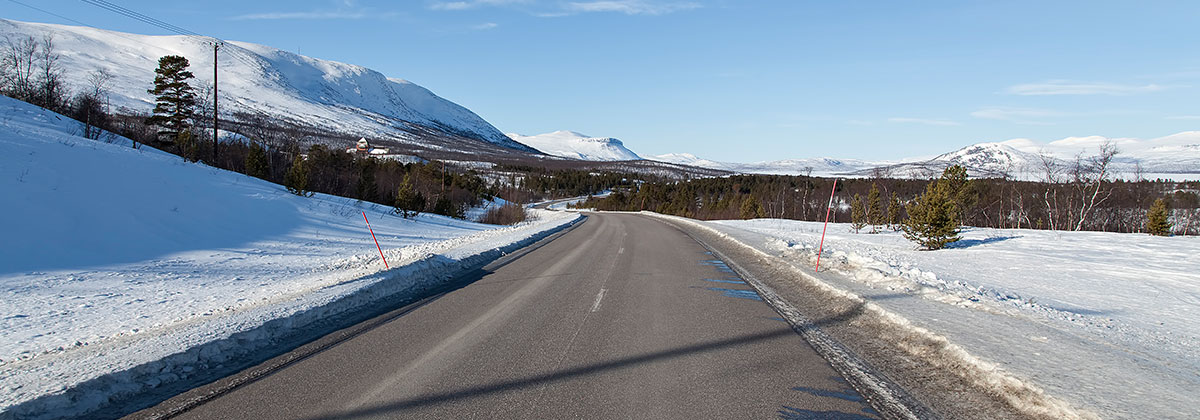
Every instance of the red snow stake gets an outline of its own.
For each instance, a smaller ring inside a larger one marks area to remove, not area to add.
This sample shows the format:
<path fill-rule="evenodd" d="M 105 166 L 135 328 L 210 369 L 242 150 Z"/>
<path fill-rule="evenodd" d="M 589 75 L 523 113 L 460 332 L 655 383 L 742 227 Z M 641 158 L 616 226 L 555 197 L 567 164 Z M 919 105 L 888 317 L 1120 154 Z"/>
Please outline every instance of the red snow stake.
<path fill-rule="evenodd" d="M 367 226 L 377 247 L 385 265 L 385 270 L 390 268 L 383 253 L 373 232 L 373 229 L 371 228 L 364 211 L 362 213 Z"/>
<path fill-rule="evenodd" d="M 819 272 L 819 266 L 821 254 L 823 250 L 823 242 L 827 228 L 830 214 L 832 209 L 832 203 L 834 195 L 836 189 L 837 179 L 835 179 L 833 184 L 833 188 L 831 192 L 831 197 L 829 203 L 827 207 L 827 213 L 821 238 L 818 253 L 816 264 L 815 272 Z"/>

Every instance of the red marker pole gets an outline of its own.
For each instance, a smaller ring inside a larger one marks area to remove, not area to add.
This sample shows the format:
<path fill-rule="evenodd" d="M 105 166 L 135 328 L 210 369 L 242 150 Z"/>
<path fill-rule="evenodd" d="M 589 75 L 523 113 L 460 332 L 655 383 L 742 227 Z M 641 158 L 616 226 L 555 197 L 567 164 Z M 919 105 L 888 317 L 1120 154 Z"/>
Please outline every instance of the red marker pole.
<path fill-rule="evenodd" d="M 390 268 L 383 253 L 373 232 L 373 229 L 371 228 L 364 211 L 362 213 L 367 226 L 377 247 L 385 265 L 385 269 Z"/>
<path fill-rule="evenodd" d="M 823 250 L 823 242 L 827 228 L 830 214 L 832 209 L 832 203 L 834 195 L 836 189 L 837 179 L 835 179 L 833 184 L 833 188 L 831 192 L 831 197 L 828 204 L 827 209 L 827 213 L 821 238 L 818 253 L 816 265 L 815 272 L 819 272 L 819 266 L 821 254 Z"/>

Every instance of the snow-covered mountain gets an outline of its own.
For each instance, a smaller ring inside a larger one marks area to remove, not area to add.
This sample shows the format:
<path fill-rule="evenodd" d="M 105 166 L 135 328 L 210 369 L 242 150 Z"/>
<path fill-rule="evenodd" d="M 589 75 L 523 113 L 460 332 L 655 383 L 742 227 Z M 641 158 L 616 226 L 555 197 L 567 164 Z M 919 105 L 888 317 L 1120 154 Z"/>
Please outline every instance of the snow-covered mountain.
<path fill-rule="evenodd" d="M 531 136 L 509 133 L 508 137 L 518 142 L 541 151 L 549 155 L 574 159 L 594 161 L 611 161 L 638 160 L 642 159 L 637 154 L 626 148 L 620 140 L 607 137 L 592 137 L 577 132 L 562 130 L 549 133 Z"/>
<path fill-rule="evenodd" d="M 225 42 L 219 52 L 219 81 L 220 113 L 227 118 L 241 112 L 261 114 L 294 124 L 357 136 L 362 135 L 409 142 L 422 142 L 421 133 L 478 140 L 525 152 L 535 151 L 514 141 L 470 110 L 436 95 L 421 86 L 360 66 L 304 56 L 267 46 L 243 42 Z M 188 59 L 198 87 L 211 86 L 213 79 L 213 52 L 210 40 L 187 36 L 147 36 L 84 27 L 22 22 L 0 19 L 0 37 L 16 38 L 31 35 L 40 40 L 44 34 L 51 34 L 64 72 L 63 77 L 72 91 L 84 88 L 92 71 L 103 70 L 113 77 L 109 84 L 113 106 L 147 113 L 154 105 L 149 93 L 158 59 L 165 55 L 182 55 Z"/>
<path fill-rule="evenodd" d="M 874 162 L 859 160 L 847 160 L 827 158 L 793 159 L 752 163 L 722 162 L 701 158 L 689 153 L 673 153 L 650 157 L 658 161 L 729 171 L 740 173 L 749 173 L 793 175 L 833 176 L 846 174 L 889 164 L 887 162 Z"/>
<path fill-rule="evenodd" d="M 1200 131 L 1187 131 L 1147 140 L 1131 138 L 1107 138 L 1099 136 L 1071 137 L 1043 144 L 1027 139 L 1016 139 L 1000 142 L 1022 152 L 1037 154 L 1045 154 L 1065 162 L 1071 162 L 1081 153 L 1085 156 L 1093 154 L 1107 141 L 1111 141 L 1120 152 L 1114 158 L 1113 166 L 1116 171 L 1131 174 L 1140 169 L 1147 177 L 1162 175 L 1169 177 L 1173 174 L 1200 174 Z"/>
<path fill-rule="evenodd" d="M 947 167 L 955 164 L 964 166 L 973 177 L 1007 177 L 1029 180 L 1043 180 L 1045 172 L 1042 156 L 1046 156 L 1053 166 L 1060 172 L 1072 166 L 1078 156 L 1086 157 L 1095 155 L 1106 141 L 1111 141 L 1119 151 L 1110 167 L 1110 174 L 1117 178 L 1133 179 L 1140 175 L 1144 178 L 1200 179 L 1200 131 L 1190 131 L 1148 140 L 1126 138 L 1072 137 L 1047 143 L 1040 143 L 1027 139 L 1016 139 L 999 142 L 987 142 L 975 144 L 928 159 L 915 159 L 903 161 L 882 161 L 844 160 L 825 158 L 809 159 L 793 159 L 753 163 L 737 163 L 713 161 L 685 153 L 677 153 L 653 156 L 653 160 L 741 173 L 801 175 L 810 171 L 815 176 L 928 178 L 937 176 Z"/>

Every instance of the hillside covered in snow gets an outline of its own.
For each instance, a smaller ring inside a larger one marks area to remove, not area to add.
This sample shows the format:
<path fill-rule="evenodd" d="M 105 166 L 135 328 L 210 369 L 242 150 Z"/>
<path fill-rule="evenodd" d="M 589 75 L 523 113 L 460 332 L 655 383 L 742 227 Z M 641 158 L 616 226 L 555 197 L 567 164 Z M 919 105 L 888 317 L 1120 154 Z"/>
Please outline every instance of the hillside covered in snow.
<path fill-rule="evenodd" d="M 81 123 L 27 103 L 0 96 L 0 189 L 6 196 L 0 213 L 0 329 L 0 418 L 84 417 L 110 403 L 182 382 L 216 378 L 299 334 L 318 333 L 336 320 L 366 314 L 379 299 L 403 299 L 446 281 L 454 273 L 499 256 L 574 221 L 578 215 L 531 210 L 536 220 L 505 228 L 426 214 L 408 220 L 394 214 L 391 207 L 321 194 L 301 198 L 278 184 L 196 163 L 147 147 L 132 149 L 130 140 L 115 136 L 110 143 L 81 137 Z M 369 217 L 374 235 L 363 221 Z"/>
<path fill-rule="evenodd" d="M 534 152 L 529 148 L 513 141 L 489 123 L 468 109 L 438 96 L 421 86 L 399 78 L 391 78 L 365 67 L 304 56 L 264 45 L 232 41 L 223 43 L 218 55 L 220 112 L 223 118 L 232 118 L 240 114 L 263 115 L 275 120 L 304 127 L 313 127 L 332 132 L 409 142 L 421 142 L 423 134 L 432 132 L 437 136 L 478 140 L 523 152 Z M 16 39 L 30 35 L 39 40 L 46 34 L 52 36 L 65 81 L 72 90 L 83 89 L 91 72 L 103 70 L 113 78 L 109 81 L 110 99 L 114 107 L 147 114 L 153 106 L 153 96 L 146 91 L 151 87 L 158 58 L 167 55 L 180 55 L 186 57 L 195 76 L 194 86 L 204 90 L 213 84 L 213 55 L 211 39 L 187 36 L 147 36 L 84 27 L 22 22 L 0 19 L 0 36 Z"/>
<path fill-rule="evenodd" d="M 576 132 L 563 130 L 549 133 L 531 136 L 509 133 L 509 137 L 516 141 L 553 156 L 590 161 L 614 161 L 637 160 L 642 159 L 637 154 L 626 148 L 620 140 L 614 138 L 600 137 L 592 137 Z"/>

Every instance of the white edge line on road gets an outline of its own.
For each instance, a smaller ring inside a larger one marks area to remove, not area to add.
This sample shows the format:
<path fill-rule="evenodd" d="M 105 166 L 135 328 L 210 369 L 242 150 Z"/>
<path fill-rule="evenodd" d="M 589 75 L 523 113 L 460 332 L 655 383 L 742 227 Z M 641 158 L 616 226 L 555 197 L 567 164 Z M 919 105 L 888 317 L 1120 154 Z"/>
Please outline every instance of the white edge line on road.
<path fill-rule="evenodd" d="M 602 288 L 599 292 L 593 305 L 590 312 L 597 312 L 601 304 L 601 302 L 607 289 Z"/>

